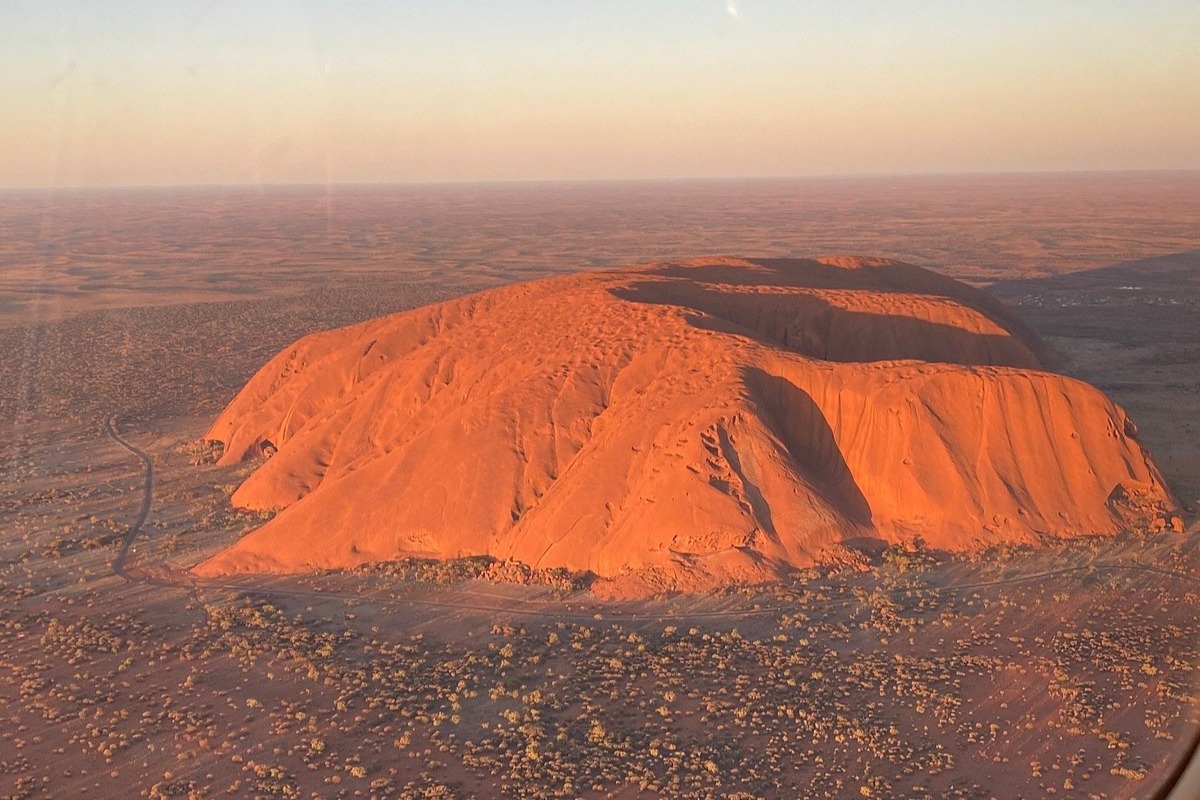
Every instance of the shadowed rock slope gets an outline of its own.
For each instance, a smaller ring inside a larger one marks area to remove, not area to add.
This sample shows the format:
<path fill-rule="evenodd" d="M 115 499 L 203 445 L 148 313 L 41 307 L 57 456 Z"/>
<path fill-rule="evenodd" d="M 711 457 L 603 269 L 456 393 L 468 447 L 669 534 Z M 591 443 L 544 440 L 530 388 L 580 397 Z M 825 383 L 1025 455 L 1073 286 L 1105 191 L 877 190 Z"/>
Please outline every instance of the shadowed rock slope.
<path fill-rule="evenodd" d="M 200 574 L 304 571 L 412 556 L 450 557 L 483 553 L 536 566 L 587 570 L 652 589 L 700 589 L 721 583 L 770 580 L 791 569 L 844 558 L 847 546 L 924 543 L 951 551 L 1052 537 L 1114 533 L 1131 524 L 1167 524 L 1176 507 L 1123 411 L 1089 385 L 1039 370 L 1036 338 L 995 300 L 975 289 L 910 265 L 873 259 L 749 260 L 722 258 L 641 266 L 509 286 L 303 338 L 263 366 L 207 433 L 225 444 L 224 463 L 271 454 L 232 496 L 238 507 L 283 510 L 270 522 L 195 569 Z"/>

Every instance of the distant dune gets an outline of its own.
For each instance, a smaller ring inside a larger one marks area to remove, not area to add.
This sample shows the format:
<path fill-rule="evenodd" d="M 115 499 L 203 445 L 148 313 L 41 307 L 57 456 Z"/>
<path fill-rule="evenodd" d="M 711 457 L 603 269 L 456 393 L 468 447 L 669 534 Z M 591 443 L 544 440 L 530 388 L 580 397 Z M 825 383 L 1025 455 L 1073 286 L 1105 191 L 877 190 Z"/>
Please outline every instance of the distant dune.
<path fill-rule="evenodd" d="M 1173 525 L 1176 506 L 1123 411 L 1090 385 L 1040 370 L 1038 339 L 990 296 L 948 278 L 899 262 L 845 257 L 810 260 L 709 259 L 647 265 L 517 284 L 303 338 L 264 366 L 212 426 L 207 437 L 224 442 L 224 463 L 270 455 L 232 496 L 239 507 L 283 510 L 263 527 L 195 569 L 201 576 L 243 572 L 298 572 L 413 556 L 446 558 L 475 554 L 593 572 L 629 588 L 697 590 L 728 583 L 772 580 L 793 568 L 846 559 L 852 549 L 923 543 L 958 553 L 1004 542 L 1034 543 L 1049 537 L 1113 534 L 1131 525 Z"/>

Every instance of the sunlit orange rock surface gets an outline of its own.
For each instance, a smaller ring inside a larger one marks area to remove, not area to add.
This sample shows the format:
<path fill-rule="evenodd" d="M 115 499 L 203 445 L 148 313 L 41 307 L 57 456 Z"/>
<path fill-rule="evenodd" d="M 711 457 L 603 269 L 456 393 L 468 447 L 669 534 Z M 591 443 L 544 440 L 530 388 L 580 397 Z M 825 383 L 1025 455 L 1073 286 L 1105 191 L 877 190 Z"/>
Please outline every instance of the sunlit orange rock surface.
<path fill-rule="evenodd" d="M 200 575 L 303 571 L 411 556 L 453 557 L 480 554 L 682 589 L 776 578 L 790 569 L 845 558 L 848 549 L 923 541 L 931 548 L 962 552 L 997 543 L 1115 532 L 1131 524 L 1163 525 L 1176 507 L 1123 411 L 1087 384 L 1040 370 L 1035 337 L 989 295 L 908 264 L 871 259 L 753 260 L 719 258 L 649 265 L 524 283 L 305 337 L 266 364 L 217 420 L 207 436 L 225 443 L 225 464 L 272 453 L 232 496 L 238 507 L 283 510 L 267 524 L 195 569 Z"/>

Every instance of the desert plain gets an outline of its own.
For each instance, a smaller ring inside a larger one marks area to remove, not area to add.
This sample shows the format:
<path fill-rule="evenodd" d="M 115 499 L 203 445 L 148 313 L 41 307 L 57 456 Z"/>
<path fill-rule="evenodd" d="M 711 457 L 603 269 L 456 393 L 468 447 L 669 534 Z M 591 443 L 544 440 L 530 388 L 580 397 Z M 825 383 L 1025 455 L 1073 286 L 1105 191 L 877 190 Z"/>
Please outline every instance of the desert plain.
<path fill-rule="evenodd" d="M 1195 172 L 707 183 L 8 192 L 0 205 L 0 795 L 15 797 L 1156 797 L 1195 747 L 1200 477 L 1200 177 Z M 190 570 L 269 521 L 274 512 L 234 508 L 229 497 L 259 464 L 220 464 L 200 438 L 261 365 L 301 336 L 523 280 L 660 260 L 718 255 L 773 259 L 845 253 L 907 261 L 984 289 L 1042 337 L 1048 369 L 1093 384 L 1126 411 L 1182 509 L 1182 532 L 1148 522 L 1113 535 L 994 546 L 968 554 L 898 547 L 765 583 L 616 601 L 596 594 L 589 575 L 481 557 L 442 561 L 415 559 L 304 574 L 199 576 Z"/>

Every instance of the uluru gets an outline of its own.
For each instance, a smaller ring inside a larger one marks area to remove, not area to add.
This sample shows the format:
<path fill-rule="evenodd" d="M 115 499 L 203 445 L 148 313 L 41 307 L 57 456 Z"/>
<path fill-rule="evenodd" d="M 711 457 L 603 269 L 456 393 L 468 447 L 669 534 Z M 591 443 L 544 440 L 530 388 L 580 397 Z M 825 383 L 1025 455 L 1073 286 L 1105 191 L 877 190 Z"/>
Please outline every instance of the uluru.
<path fill-rule="evenodd" d="M 1037 336 L 987 293 L 913 265 L 878 259 L 839 257 L 806 260 L 717 258 L 657 263 L 515 284 L 301 338 L 262 367 L 213 424 L 206 437 L 224 444 L 223 463 L 265 458 L 231 498 L 240 508 L 280 510 L 269 522 L 194 569 L 202 577 L 245 572 L 294 573 L 404 558 L 482 555 L 684 590 L 776 579 L 795 569 L 841 560 L 849 550 L 916 543 L 951 552 L 1176 524 L 1177 505 L 1124 412 L 1095 387 L 1043 369 Z"/>

